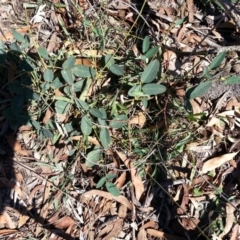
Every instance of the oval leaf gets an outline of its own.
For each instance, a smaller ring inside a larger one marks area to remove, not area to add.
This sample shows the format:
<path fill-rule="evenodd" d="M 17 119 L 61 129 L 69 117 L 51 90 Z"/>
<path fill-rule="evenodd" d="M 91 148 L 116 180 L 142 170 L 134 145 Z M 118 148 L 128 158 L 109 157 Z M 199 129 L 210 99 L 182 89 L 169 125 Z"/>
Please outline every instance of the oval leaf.
<path fill-rule="evenodd" d="M 89 108 L 88 104 L 84 101 L 79 99 L 75 99 L 76 104 L 79 110 L 83 110 L 81 109 L 88 111 L 89 109 Z"/>
<path fill-rule="evenodd" d="M 17 41 L 22 43 L 26 41 L 25 40 L 24 36 L 15 30 L 12 30 L 12 33 L 14 37 Z"/>
<path fill-rule="evenodd" d="M 105 66 L 109 69 L 115 62 L 113 57 L 111 56 L 113 55 L 107 54 L 104 58 Z"/>
<path fill-rule="evenodd" d="M 50 69 L 46 69 L 44 72 L 43 77 L 46 82 L 52 82 L 54 78 L 54 75 L 52 70 Z"/>
<path fill-rule="evenodd" d="M 232 76 L 228 78 L 223 82 L 226 84 L 239 84 L 240 82 L 240 76 Z"/>
<path fill-rule="evenodd" d="M 96 186 L 96 188 L 100 188 L 105 184 L 106 180 L 105 176 L 104 178 L 103 176 L 99 181 Z"/>
<path fill-rule="evenodd" d="M 86 162 L 86 166 L 91 168 L 92 167 L 102 158 L 102 151 L 101 149 L 97 149 L 95 150 L 94 150 L 88 153 L 87 155 Z"/>
<path fill-rule="evenodd" d="M 133 86 L 128 92 L 128 96 L 129 96 L 133 97 L 144 96 L 144 94 L 141 90 L 141 86 L 139 85 L 135 85 L 137 86 Z"/>
<path fill-rule="evenodd" d="M 81 130 L 83 134 L 87 136 L 91 134 L 92 130 L 92 122 L 90 118 L 86 116 L 84 116 L 81 121 Z"/>
<path fill-rule="evenodd" d="M 38 50 L 39 55 L 45 59 L 47 60 L 51 59 L 49 57 L 46 49 L 42 47 L 39 47 Z"/>
<path fill-rule="evenodd" d="M 68 83 L 70 85 L 72 85 L 74 81 L 74 77 L 71 70 L 63 70 L 62 69 L 61 74 L 67 84 Z"/>
<path fill-rule="evenodd" d="M 115 174 L 108 174 L 104 177 L 108 180 L 111 180 L 115 178 L 116 178 L 117 175 Z"/>
<path fill-rule="evenodd" d="M 114 64 L 110 66 L 109 69 L 112 73 L 118 76 L 122 76 L 124 74 L 124 70 L 119 65 L 115 64 Z"/>
<path fill-rule="evenodd" d="M 113 120 L 110 121 L 110 126 L 113 128 L 121 128 L 125 126 L 126 124 L 127 126 L 128 121 L 128 117 L 125 115 L 120 115 L 116 116 Z"/>
<path fill-rule="evenodd" d="M 207 81 L 205 82 L 204 82 L 200 84 L 196 87 L 192 88 L 187 91 L 186 96 L 190 99 L 192 99 L 203 96 L 209 89 L 212 85 L 212 81 Z"/>
<path fill-rule="evenodd" d="M 220 65 L 224 59 L 226 55 L 226 52 L 222 52 L 218 54 L 213 60 L 209 67 L 210 70 L 214 69 L 220 66 Z"/>
<path fill-rule="evenodd" d="M 73 70 L 73 74 L 78 77 L 85 78 L 90 77 L 94 77 L 96 75 L 96 71 L 92 68 L 88 66 L 80 65 L 75 65 L 73 69 L 71 70 Z"/>
<path fill-rule="evenodd" d="M 69 105 L 69 103 L 65 101 L 61 100 L 59 100 L 55 102 L 55 108 L 57 113 L 62 114 L 67 112 Z"/>
<path fill-rule="evenodd" d="M 156 78 L 159 71 L 160 65 L 158 60 L 154 60 L 147 65 L 149 66 L 147 66 L 142 74 L 141 78 L 141 82 L 145 83 L 149 83 L 153 81 Z"/>
<path fill-rule="evenodd" d="M 119 196 L 120 194 L 120 192 L 116 185 L 111 182 L 106 182 L 106 187 L 109 193 L 110 193 L 114 196 Z"/>
<path fill-rule="evenodd" d="M 142 51 L 143 53 L 147 52 L 150 46 L 150 40 L 149 36 L 146 36 L 143 41 L 142 47 Z"/>
<path fill-rule="evenodd" d="M 103 116 L 102 112 L 95 108 L 91 108 L 89 111 L 91 115 L 92 115 L 98 118 L 103 118 Z"/>
<path fill-rule="evenodd" d="M 102 128 L 100 132 L 100 139 L 101 143 L 104 148 L 104 149 L 108 149 L 110 145 L 111 141 L 111 138 L 109 132 L 107 128 Z"/>
<path fill-rule="evenodd" d="M 152 58 L 159 50 L 159 46 L 156 46 L 150 49 L 145 53 L 144 57 L 148 59 L 148 58 Z"/>
<path fill-rule="evenodd" d="M 146 94 L 151 95 L 155 95 L 164 93 L 166 91 L 166 87 L 165 86 L 160 84 L 151 83 L 149 84 L 145 84 L 142 88 L 143 92 Z"/>
<path fill-rule="evenodd" d="M 74 92 L 78 92 L 82 90 L 84 82 L 84 80 L 80 80 L 80 81 L 75 82 L 73 88 L 74 88 Z"/>
<path fill-rule="evenodd" d="M 76 57 L 72 56 L 68 57 L 68 59 L 62 64 L 62 68 L 65 69 L 69 69 L 73 68 L 76 60 Z"/>

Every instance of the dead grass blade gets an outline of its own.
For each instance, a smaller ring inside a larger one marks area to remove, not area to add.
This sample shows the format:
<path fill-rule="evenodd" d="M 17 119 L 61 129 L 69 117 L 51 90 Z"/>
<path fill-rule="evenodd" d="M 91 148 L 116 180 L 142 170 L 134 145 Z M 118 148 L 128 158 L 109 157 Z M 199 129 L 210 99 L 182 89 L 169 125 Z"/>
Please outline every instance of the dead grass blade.
<path fill-rule="evenodd" d="M 206 173 L 215 169 L 219 167 L 226 162 L 231 160 L 239 153 L 237 152 L 234 153 L 230 153 L 222 155 L 223 156 L 213 158 L 205 162 L 203 165 L 201 173 Z"/>

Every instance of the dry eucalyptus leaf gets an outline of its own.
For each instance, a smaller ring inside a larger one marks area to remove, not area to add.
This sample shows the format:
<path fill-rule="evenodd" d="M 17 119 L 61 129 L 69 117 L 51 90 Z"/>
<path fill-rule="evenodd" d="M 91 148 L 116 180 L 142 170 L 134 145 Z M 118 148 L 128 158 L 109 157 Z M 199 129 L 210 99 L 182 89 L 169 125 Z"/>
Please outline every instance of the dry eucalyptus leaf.
<path fill-rule="evenodd" d="M 131 204 L 126 197 L 122 196 L 114 196 L 110 193 L 104 191 L 98 190 L 90 190 L 90 191 L 83 193 L 81 197 L 84 197 L 86 199 L 90 199 L 93 197 L 91 196 L 97 195 L 102 197 L 105 198 L 112 200 L 114 200 L 125 206 L 129 209 L 132 210 L 132 206 Z"/>
<path fill-rule="evenodd" d="M 236 153 L 231 153 L 225 154 L 221 156 L 213 158 L 205 162 L 204 162 L 201 173 L 206 173 L 215 169 L 219 167 L 223 164 L 233 159 L 238 153 L 239 152 L 234 152 Z"/>
<path fill-rule="evenodd" d="M 142 112 L 138 112 L 137 114 L 132 117 L 129 121 L 129 124 L 135 124 L 139 125 L 139 126 L 141 129 L 144 125 L 146 121 L 146 117 L 145 116 Z"/>
<path fill-rule="evenodd" d="M 234 206 L 231 205 L 233 204 L 227 203 L 226 206 L 226 219 L 225 226 L 223 232 L 218 236 L 221 238 L 222 238 L 230 231 L 235 220 L 235 218 L 234 214 L 235 210 L 236 210 Z"/>
<path fill-rule="evenodd" d="M 140 200 L 140 198 L 142 195 L 144 191 L 144 187 L 143 182 L 140 176 L 130 159 L 128 159 L 126 155 L 124 153 L 116 151 L 119 157 L 130 171 L 131 173 L 131 179 L 134 186 L 135 192 L 135 193 L 137 200 Z"/>
<path fill-rule="evenodd" d="M 175 236 L 175 235 L 168 234 L 164 232 L 153 229 L 148 229 L 146 230 L 149 235 L 160 238 L 163 238 L 167 240 L 187 240 L 187 238 Z"/>

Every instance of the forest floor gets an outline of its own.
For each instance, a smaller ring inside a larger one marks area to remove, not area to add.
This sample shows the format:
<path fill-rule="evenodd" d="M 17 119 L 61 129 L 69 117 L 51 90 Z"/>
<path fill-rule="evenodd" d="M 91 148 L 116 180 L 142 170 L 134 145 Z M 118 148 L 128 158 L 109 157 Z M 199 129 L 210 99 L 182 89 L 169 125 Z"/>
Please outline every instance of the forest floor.
<path fill-rule="evenodd" d="M 0 197 L 0 239 L 59 239 L 102 240 L 119 239 L 130 240 L 163 239 L 172 240 L 223 239 L 238 240 L 240 235 L 239 211 L 240 199 L 240 61 L 240 6 L 239 1 L 221 0 L 194 1 L 190 0 L 146 1 L 111 0 L 97 1 L 78 0 L 30 1 L 16 0 L 12 1 L 0 0 Z"/>

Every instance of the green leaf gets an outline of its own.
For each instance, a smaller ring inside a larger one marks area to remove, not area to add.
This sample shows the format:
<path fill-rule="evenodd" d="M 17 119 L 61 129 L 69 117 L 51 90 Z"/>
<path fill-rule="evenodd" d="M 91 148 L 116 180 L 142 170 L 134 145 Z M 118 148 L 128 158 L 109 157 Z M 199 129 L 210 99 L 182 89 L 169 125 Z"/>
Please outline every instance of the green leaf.
<path fill-rule="evenodd" d="M 89 109 L 89 105 L 84 101 L 79 99 L 75 99 L 75 102 L 79 110 L 83 110 L 81 109 L 88 111 Z"/>
<path fill-rule="evenodd" d="M 105 110 L 106 109 L 100 108 L 99 109 L 99 110 L 102 114 L 102 119 L 106 119 L 105 120 L 107 119 L 107 114 Z"/>
<path fill-rule="evenodd" d="M 45 137 L 48 138 L 52 139 L 53 135 L 51 131 L 48 129 L 44 128 L 43 130 L 42 128 L 42 132 Z"/>
<path fill-rule="evenodd" d="M 48 60 L 50 59 L 47 52 L 45 48 L 41 47 L 39 47 L 38 50 L 39 55 L 45 59 Z"/>
<path fill-rule="evenodd" d="M 40 130 L 41 128 L 41 124 L 40 126 L 39 122 L 36 121 L 32 119 L 31 118 L 30 122 L 33 127 L 35 127 L 36 130 Z"/>
<path fill-rule="evenodd" d="M 93 115 L 95 117 L 99 118 L 103 118 L 103 116 L 102 112 L 95 108 L 91 108 L 89 111 L 91 115 Z"/>
<path fill-rule="evenodd" d="M 62 114 L 66 113 L 69 107 L 69 103 L 65 101 L 61 100 L 59 100 L 55 102 L 55 108 L 57 113 Z"/>
<path fill-rule="evenodd" d="M 71 70 L 73 70 L 73 74 L 78 77 L 85 78 L 90 77 L 94 77 L 96 75 L 96 71 L 92 68 L 87 66 L 81 65 L 75 65 L 73 69 Z"/>
<path fill-rule="evenodd" d="M 144 98 L 144 99 L 141 100 L 143 107 L 146 109 L 148 105 L 148 100 Z"/>
<path fill-rule="evenodd" d="M 128 96 L 134 97 L 145 96 L 146 96 L 141 90 L 141 86 L 140 85 L 136 85 L 132 87 L 128 92 Z"/>
<path fill-rule="evenodd" d="M 128 121 L 128 117 L 125 115 L 120 115 L 116 116 L 113 120 L 110 121 L 110 126 L 113 128 L 121 128 L 127 125 Z"/>
<path fill-rule="evenodd" d="M 87 116 L 83 116 L 81 122 L 81 130 L 82 132 L 85 136 L 89 136 L 91 134 L 92 130 L 92 123 L 91 119 Z"/>
<path fill-rule="evenodd" d="M 212 85 L 212 81 L 208 81 L 204 82 L 200 84 L 196 87 L 194 87 L 188 90 L 186 94 L 186 96 L 188 99 L 192 99 L 203 96 L 209 89 Z"/>
<path fill-rule="evenodd" d="M 149 83 L 153 81 L 156 78 L 159 71 L 160 65 L 158 60 L 154 60 L 147 65 L 149 66 L 147 66 L 142 74 L 141 78 L 141 82 L 145 83 Z"/>
<path fill-rule="evenodd" d="M 106 187 L 109 193 L 110 193 L 114 196 L 119 196 L 120 194 L 120 192 L 116 185 L 111 182 L 106 182 Z"/>
<path fill-rule="evenodd" d="M 159 46 L 156 46 L 150 49 L 145 53 L 144 57 L 148 59 L 154 57 L 152 56 L 156 56 L 155 55 L 159 50 Z"/>
<path fill-rule="evenodd" d="M 150 83 L 151 84 L 146 84 L 142 87 L 142 91 L 146 94 L 151 95 L 156 95 L 164 93 L 166 91 L 166 87 L 165 86 L 160 84 Z"/>
<path fill-rule="evenodd" d="M 240 76 L 232 76 L 228 78 L 223 82 L 226 84 L 239 84 L 240 82 Z"/>
<path fill-rule="evenodd" d="M 108 174 L 104 177 L 108 180 L 111 180 L 115 178 L 116 178 L 117 175 L 115 174 Z"/>
<path fill-rule="evenodd" d="M 214 58 L 209 67 L 210 70 L 214 69 L 220 66 L 220 65 L 224 59 L 226 55 L 226 52 L 222 52 L 220 53 Z"/>
<path fill-rule="evenodd" d="M 176 27 L 177 26 L 178 26 L 182 24 L 186 19 L 186 17 L 179 19 L 174 22 Z"/>
<path fill-rule="evenodd" d="M 68 58 L 68 59 L 64 61 L 63 65 L 62 63 L 62 68 L 65 69 L 69 69 L 73 68 L 76 60 L 76 57 L 72 56 L 71 56 L 69 57 Z"/>
<path fill-rule="evenodd" d="M 102 158 L 102 151 L 101 149 L 97 149 L 95 150 L 94 150 L 88 153 L 87 155 L 86 162 L 86 166 L 91 168 L 92 167 Z"/>
<path fill-rule="evenodd" d="M 63 85 L 61 81 L 60 81 L 58 77 L 54 79 L 51 84 L 51 88 L 56 89 L 61 88 Z"/>
<path fill-rule="evenodd" d="M 111 138 L 109 132 L 107 128 L 102 128 L 100 131 L 100 140 L 102 145 L 104 149 L 108 149 L 109 147 L 111 142 Z"/>
<path fill-rule="evenodd" d="M 143 53 L 147 52 L 149 50 L 150 44 L 150 40 L 149 36 L 146 36 L 143 41 L 142 45 L 142 49 Z"/>
<path fill-rule="evenodd" d="M 52 82 L 54 78 L 54 75 L 52 70 L 50 69 L 46 69 L 44 72 L 43 77 L 46 82 Z"/>
<path fill-rule="evenodd" d="M 61 73 L 61 74 L 67 84 L 68 83 L 70 85 L 72 85 L 74 81 L 74 77 L 72 71 L 73 70 L 68 70 L 70 69 L 66 70 L 62 70 Z"/>
<path fill-rule="evenodd" d="M 105 184 L 106 180 L 105 176 L 104 178 L 103 176 L 98 182 L 96 186 L 96 188 L 100 188 Z"/>
<path fill-rule="evenodd" d="M 113 55 L 108 54 L 104 57 L 104 61 L 107 68 L 109 69 L 115 62 L 112 56 Z"/>
<path fill-rule="evenodd" d="M 82 90 L 84 83 L 84 81 L 82 80 L 75 82 L 73 88 L 74 88 L 74 92 L 78 92 Z"/>
<path fill-rule="evenodd" d="M 24 36 L 15 30 L 12 30 L 12 33 L 15 39 L 19 42 L 24 43 L 25 41 L 25 40 Z"/>
<path fill-rule="evenodd" d="M 98 122 L 101 127 L 104 126 L 102 127 L 107 126 L 106 120 L 102 119 L 103 118 L 98 118 Z"/>
<path fill-rule="evenodd" d="M 110 66 L 109 69 L 112 73 L 118 76 L 122 76 L 124 74 L 124 70 L 119 65 L 115 64 L 114 64 Z"/>

